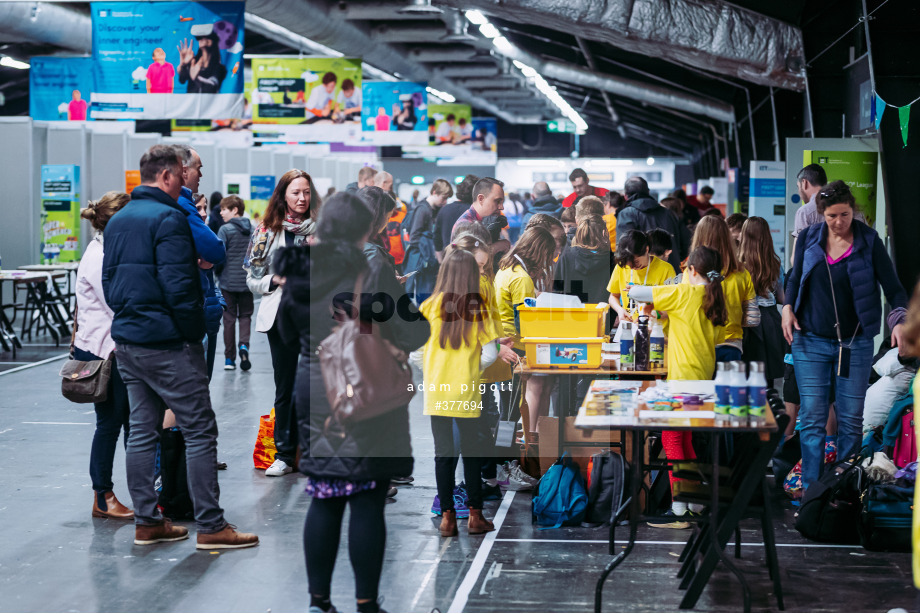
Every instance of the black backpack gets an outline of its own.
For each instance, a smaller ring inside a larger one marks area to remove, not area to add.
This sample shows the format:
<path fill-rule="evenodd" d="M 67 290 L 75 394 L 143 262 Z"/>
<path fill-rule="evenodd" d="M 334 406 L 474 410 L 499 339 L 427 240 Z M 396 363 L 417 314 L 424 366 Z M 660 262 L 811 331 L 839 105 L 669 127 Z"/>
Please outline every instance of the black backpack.
<path fill-rule="evenodd" d="M 860 498 L 863 490 L 865 479 L 864 471 L 859 465 L 861 458 L 857 457 L 839 462 L 828 468 L 817 482 L 811 484 L 804 494 L 795 527 L 804 537 L 816 541 L 840 544 L 860 544 L 858 529 L 860 519 L 861 503 Z"/>
<path fill-rule="evenodd" d="M 607 451 L 593 455 L 591 460 L 590 485 L 588 492 L 588 500 L 584 526 L 598 526 L 614 524 L 624 515 L 629 502 L 627 497 L 628 465 L 621 455 Z"/>

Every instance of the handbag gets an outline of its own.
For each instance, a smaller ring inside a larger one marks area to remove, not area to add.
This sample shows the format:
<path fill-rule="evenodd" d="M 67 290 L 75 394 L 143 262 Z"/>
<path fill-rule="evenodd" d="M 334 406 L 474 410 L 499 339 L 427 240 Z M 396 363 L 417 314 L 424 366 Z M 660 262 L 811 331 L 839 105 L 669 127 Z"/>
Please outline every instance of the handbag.
<path fill-rule="evenodd" d="M 74 309 L 73 326 L 70 350 L 70 359 L 65 362 L 59 373 L 62 379 L 62 395 L 69 400 L 76 403 L 101 403 L 107 401 L 112 364 L 112 357 L 102 360 L 82 361 L 73 359 L 75 334 L 77 330 L 77 308 Z"/>
<path fill-rule="evenodd" d="M 362 278 L 358 278 L 355 290 L 355 299 L 350 314 L 333 313 L 333 317 L 341 323 L 321 343 L 317 350 L 328 401 L 332 410 L 331 420 L 344 427 L 382 416 L 398 408 L 408 405 L 414 394 L 411 369 L 408 364 L 408 355 L 380 336 L 379 331 L 373 324 L 370 332 L 362 331 L 362 322 L 360 316 L 360 301 Z"/>

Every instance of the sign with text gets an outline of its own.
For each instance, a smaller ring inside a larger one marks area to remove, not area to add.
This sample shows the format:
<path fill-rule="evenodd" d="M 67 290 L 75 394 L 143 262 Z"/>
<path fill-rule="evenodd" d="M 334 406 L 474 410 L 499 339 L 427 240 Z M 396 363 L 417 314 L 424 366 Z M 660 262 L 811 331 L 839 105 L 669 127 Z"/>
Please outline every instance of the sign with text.
<path fill-rule="evenodd" d="M 75 165 L 42 165 L 41 170 L 42 202 L 40 246 L 44 263 L 63 262 L 71 262 L 79 260 L 80 214 L 80 190 L 79 186 L 80 178 L 79 167 Z"/>
<path fill-rule="evenodd" d="M 785 179 L 785 163 L 768 161 L 750 161 L 749 198 L 749 215 L 762 217 L 766 220 L 770 228 L 775 250 L 782 263 L 786 263 L 785 254 L 785 234 L 786 230 L 785 207 L 786 186 Z"/>
<path fill-rule="evenodd" d="M 31 57 L 31 68 L 29 74 L 29 95 L 30 115 L 34 120 L 47 121 L 84 121 L 89 119 L 88 114 L 89 103 L 93 89 L 93 62 L 91 58 L 76 57 L 72 58 L 60 57 Z"/>
<path fill-rule="evenodd" d="M 878 153 L 872 152 L 823 151 L 807 150 L 804 153 L 804 165 L 815 163 L 820 165 L 824 168 L 829 182 L 837 180 L 842 180 L 849 186 L 854 197 L 858 208 L 864 215 L 869 225 L 874 226 L 876 214 L 878 166 Z"/>

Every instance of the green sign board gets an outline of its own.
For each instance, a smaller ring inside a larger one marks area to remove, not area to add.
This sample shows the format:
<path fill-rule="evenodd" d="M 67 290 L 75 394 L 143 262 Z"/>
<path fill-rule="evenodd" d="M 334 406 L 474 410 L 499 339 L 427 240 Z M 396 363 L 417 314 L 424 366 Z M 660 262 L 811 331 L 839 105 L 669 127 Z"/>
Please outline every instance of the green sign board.
<path fill-rule="evenodd" d="M 547 131 L 551 133 L 576 133 L 576 127 L 573 121 L 565 119 L 559 119 L 557 120 L 551 120 L 547 122 Z"/>
<path fill-rule="evenodd" d="M 869 152 L 821 151 L 808 150 L 804 151 L 804 165 L 815 163 L 823 167 L 829 181 L 842 180 L 849 186 L 854 197 L 858 208 L 865 216 L 869 225 L 874 225 L 876 216 L 877 189 L 878 175 L 878 153 Z"/>
<path fill-rule="evenodd" d="M 41 249 L 44 263 L 79 261 L 80 216 L 79 167 L 72 165 L 43 165 L 41 170 L 42 188 L 42 202 Z"/>

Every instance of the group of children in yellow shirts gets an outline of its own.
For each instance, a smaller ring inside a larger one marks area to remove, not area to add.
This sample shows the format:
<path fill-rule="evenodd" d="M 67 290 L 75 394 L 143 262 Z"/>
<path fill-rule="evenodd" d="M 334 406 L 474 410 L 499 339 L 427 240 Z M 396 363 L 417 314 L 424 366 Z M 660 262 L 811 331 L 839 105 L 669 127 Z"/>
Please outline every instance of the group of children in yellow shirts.
<path fill-rule="evenodd" d="M 432 334 L 424 349 L 425 415 L 431 415 L 437 461 L 446 453 L 462 453 L 469 504 L 471 533 L 493 530 L 491 524 L 481 516 L 480 461 L 490 448 L 489 428 L 478 424 L 484 401 L 494 400 L 493 383 L 512 381 L 512 369 L 524 354 L 519 332 L 517 310 L 527 299 L 552 288 L 554 263 L 567 243 L 563 225 L 549 215 L 535 214 L 512 249 L 501 258 L 495 273 L 488 233 L 476 223 L 458 232 L 444 256 L 434 293 L 419 308 L 430 323 Z M 668 317 L 668 380 L 701 380 L 713 378 L 717 361 L 741 360 L 743 328 L 758 325 L 760 315 L 750 272 L 739 260 L 738 249 L 722 217 L 706 215 L 697 226 L 681 277 L 660 254 L 652 254 L 648 235 L 634 230 L 623 236 L 615 251 L 615 264 L 607 287 L 610 305 L 621 321 L 637 317 L 635 303 L 643 303 Z M 442 511 L 442 535 L 456 535 L 456 519 L 451 505 L 456 459 L 450 469 L 436 472 Z M 525 398 L 530 409 L 529 430 L 536 431 L 535 420 L 548 409 L 550 387 L 547 378 L 532 377 L 528 380 Z M 670 460 L 695 459 L 688 433 L 665 432 L 665 452 Z M 453 419 L 460 430 L 460 450 L 453 450 Z M 670 514 L 682 516 L 688 508 L 674 503 Z M 584 217 L 577 225 L 593 223 Z M 610 249 L 608 245 L 585 247 Z"/>

